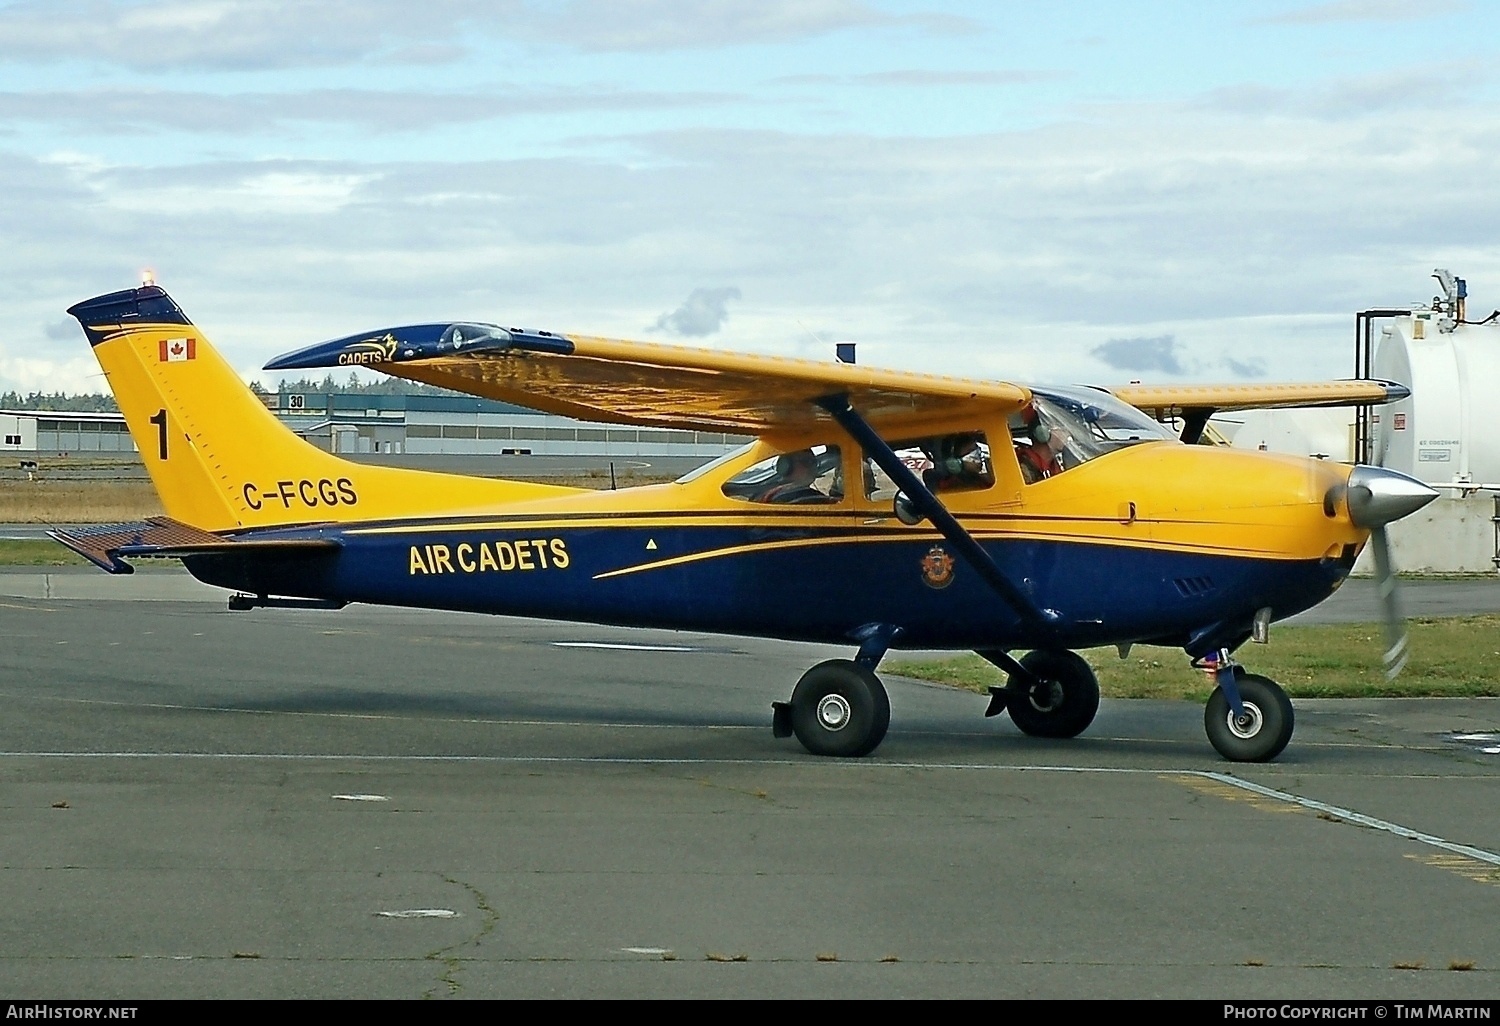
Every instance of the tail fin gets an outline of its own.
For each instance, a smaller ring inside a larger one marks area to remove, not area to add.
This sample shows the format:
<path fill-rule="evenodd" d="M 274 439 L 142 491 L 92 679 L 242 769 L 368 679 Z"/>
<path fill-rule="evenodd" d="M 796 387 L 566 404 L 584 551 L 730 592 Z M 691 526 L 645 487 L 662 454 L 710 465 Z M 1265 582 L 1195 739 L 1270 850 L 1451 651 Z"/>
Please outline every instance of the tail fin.
<path fill-rule="evenodd" d="M 310 522 L 346 521 L 478 511 L 508 503 L 571 493 L 574 489 L 351 464 L 317 448 L 284 427 L 159 286 L 149 285 L 89 299 L 67 311 L 79 320 L 104 371 L 169 518 L 209 531 Z"/>

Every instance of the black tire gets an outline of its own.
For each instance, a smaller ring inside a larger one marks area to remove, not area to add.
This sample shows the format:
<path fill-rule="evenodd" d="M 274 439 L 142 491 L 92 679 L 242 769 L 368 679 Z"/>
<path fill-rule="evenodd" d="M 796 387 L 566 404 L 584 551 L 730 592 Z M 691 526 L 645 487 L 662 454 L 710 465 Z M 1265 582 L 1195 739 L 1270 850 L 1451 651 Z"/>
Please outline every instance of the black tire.
<path fill-rule="evenodd" d="M 849 660 L 829 660 L 815 666 L 805 673 L 795 687 L 791 699 L 792 727 L 797 738 L 814 756 L 859 757 L 874 751 L 886 735 L 890 718 L 889 700 L 885 688 L 875 673 Z"/>
<path fill-rule="evenodd" d="M 1294 728 L 1294 709 L 1284 690 L 1271 679 L 1236 668 L 1236 680 L 1246 715 L 1243 722 L 1236 722 L 1223 690 L 1217 687 L 1208 700 L 1205 711 L 1205 729 L 1212 746 L 1229 761 L 1262 762 L 1272 760 L 1283 751 L 1291 738 Z"/>
<path fill-rule="evenodd" d="M 1007 708 L 1015 725 L 1028 735 L 1049 738 L 1072 738 L 1083 732 L 1092 722 L 1098 710 L 1100 698 L 1098 682 L 1093 670 L 1084 659 L 1071 651 L 1033 650 L 1020 660 L 1021 665 L 1037 679 L 1030 684 L 1014 674 L 1009 677 Z"/>

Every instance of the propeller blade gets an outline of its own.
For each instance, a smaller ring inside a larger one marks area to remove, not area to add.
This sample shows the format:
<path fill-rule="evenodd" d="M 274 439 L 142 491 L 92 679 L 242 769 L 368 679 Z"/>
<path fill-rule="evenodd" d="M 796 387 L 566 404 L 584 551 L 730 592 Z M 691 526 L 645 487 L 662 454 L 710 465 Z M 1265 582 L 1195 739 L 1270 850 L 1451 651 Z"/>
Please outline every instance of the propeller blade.
<path fill-rule="evenodd" d="M 1386 528 L 1382 525 L 1372 529 L 1371 540 L 1378 592 L 1382 603 L 1384 617 L 1386 650 L 1384 654 L 1385 675 L 1387 680 L 1393 680 L 1405 666 L 1409 655 L 1407 630 L 1398 605 L 1396 575 L 1392 562 Z"/>
<path fill-rule="evenodd" d="M 1384 654 L 1385 675 L 1388 680 L 1394 679 L 1406 665 L 1409 653 L 1407 631 L 1397 603 L 1397 581 L 1392 561 L 1386 525 L 1421 509 L 1439 495 L 1435 489 L 1408 475 L 1382 467 L 1359 465 L 1351 472 L 1344 488 L 1331 488 L 1325 499 L 1325 512 L 1332 516 L 1341 499 L 1346 503 L 1350 520 L 1356 526 L 1369 528 L 1378 590 L 1383 607 L 1386 650 Z"/>

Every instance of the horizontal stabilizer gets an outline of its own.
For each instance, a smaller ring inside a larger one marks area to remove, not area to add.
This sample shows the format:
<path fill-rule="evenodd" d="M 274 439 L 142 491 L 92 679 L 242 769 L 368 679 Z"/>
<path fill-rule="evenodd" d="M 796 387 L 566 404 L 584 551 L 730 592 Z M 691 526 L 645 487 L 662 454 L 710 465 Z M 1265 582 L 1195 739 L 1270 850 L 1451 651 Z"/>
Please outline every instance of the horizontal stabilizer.
<path fill-rule="evenodd" d="M 48 531 L 50 537 L 112 574 L 130 574 L 134 568 L 120 557 L 173 558 L 215 552 L 257 550 L 265 551 L 326 550 L 339 547 L 339 542 L 323 539 L 231 538 L 199 529 L 167 517 L 151 517 L 141 521 Z"/>

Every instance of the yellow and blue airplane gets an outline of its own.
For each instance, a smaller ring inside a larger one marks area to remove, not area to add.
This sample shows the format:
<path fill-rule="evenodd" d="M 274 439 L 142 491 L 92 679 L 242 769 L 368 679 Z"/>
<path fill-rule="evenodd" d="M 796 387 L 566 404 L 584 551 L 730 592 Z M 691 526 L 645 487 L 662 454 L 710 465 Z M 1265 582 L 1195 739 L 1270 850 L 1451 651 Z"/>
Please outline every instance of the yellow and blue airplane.
<path fill-rule="evenodd" d="M 602 491 L 348 463 L 309 444 L 281 425 L 162 288 L 150 283 L 72 306 L 108 379 L 167 514 L 139 522 L 54 532 L 53 537 L 112 573 L 131 573 L 130 557 L 177 557 L 197 579 L 235 591 L 230 608 L 371 603 L 850 644 L 854 657 L 815 665 L 773 709 L 773 731 L 825 756 L 865 756 L 884 739 L 890 706 L 876 669 L 889 648 L 975 650 L 1009 675 L 993 692 L 987 716 L 1006 711 L 1026 734 L 1066 739 L 1084 731 L 1098 710 L 1099 686 L 1079 647 L 1177 646 L 1218 681 L 1204 715 L 1209 741 L 1228 760 L 1271 760 L 1293 735 L 1294 710 L 1278 684 L 1240 668 L 1231 654 L 1274 622 L 1318 604 L 1340 585 L 1373 535 L 1381 575 L 1392 577 L 1382 526 L 1430 502 L 1432 489 L 1387 469 L 1193 445 L 1214 409 L 1390 402 L 1409 394 L 1402 385 L 1377 381 L 1245 386 L 1037 387 L 458 322 L 397 327 L 320 343 L 273 360 L 268 370 L 356 366 L 585 420 L 748 435 L 756 440 L 672 483 Z M 1399 670 L 1405 644 L 1392 605 L 1389 666 Z M 1169 414 L 1184 423 L 1179 435 L 1161 423 Z"/>

